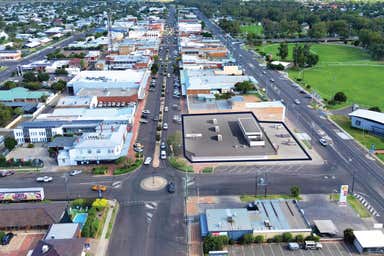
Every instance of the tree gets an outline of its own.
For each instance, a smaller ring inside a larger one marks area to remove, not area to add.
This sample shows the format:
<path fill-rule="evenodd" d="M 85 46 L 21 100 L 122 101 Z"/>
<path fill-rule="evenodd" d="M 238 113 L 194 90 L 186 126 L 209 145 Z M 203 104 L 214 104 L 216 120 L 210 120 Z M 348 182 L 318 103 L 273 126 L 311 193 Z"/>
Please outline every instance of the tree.
<path fill-rule="evenodd" d="M 38 81 L 38 80 L 36 76 L 33 72 L 27 71 L 29 72 L 25 72 L 23 75 L 23 81 L 27 83 L 30 82 L 34 82 Z"/>
<path fill-rule="evenodd" d="M 13 111 L 11 107 L 5 106 L 4 105 L 0 103 L 0 126 L 4 126 L 9 123 L 8 122 L 12 120 L 13 116 Z"/>
<path fill-rule="evenodd" d="M 17 87 L 17 83 L 13 81 L 7 81 L 3 84 L 3 88 L 6 89 L 11 89 Z"/>
<path fill-rule="evenodd" d="M 6 148 L 10 151 L 14 149 L 17 144 L 17 142 L 14 138 L 8 137 L 6 137 L 4 141 L 4 144 Z"/>
<path fill-rule="evenodd" d="M 273 241 L 276 243 L 280 243 L 284 240 L 283 239 L 282 235 L 276 235 L 273 237 Z"/>
<path fill-rule="evenodd" d="M 62 91 L 66 88 L 66 81 L 60 80 L 56 82 L 51 84 L 52 91 L 53 89 L 55 92 Z"/>
<path fill-rule="evenodd" d="M 283 60 L 285 60 L 288 55 L 288 45 L 285 41 L 284 43 L 280 43 L 280 45 L 278 49 L 278 54 L 276 55 L 281 56 L 279 57 Z"/>
<path fill-rule="evenodd" d="M 210 251 L 219 251 L 223 249 L 224 245 L 225 239 L 222 238 L 222 236 L 213 236 L 209 235 L 204 238 L 203 247 L 203 249 L 204 253 L 208 253 Z M 228 238 L 227 239 L 228 241 Z"/>
<path fill-rule="evenodd" d="M 48 81 L 50 77 L 48 73 L 44 72 L 39 72 L 37 76 L 37 78 L 39 82 Z"/>
<path fill-rule="evenodd" d="M 339 102 L 346 102 L 347 100 L 347 96 L 342 92 L 337 92 L 334 96 L 334 101 Z"/>
<path fill-rule="evenodd" d="M 159 68 L 157 63 L 153 63 L 151 67 L 151 74 L 153 75 L 157 74 Z"/>
<path fill-rule="evenodd" d="M 257 243 L 263 243 L 264 241 L 264 236 L 262 235 L 258 235 L 254 238 L 254 242 Z"/>
<path fill-rule="evenodd" d="M 355 238 L 354 234 L 353 233 L 353 229 L 349 228 L 348 228 L 344 230 L 343 233 L 344 237 L 344 241 L 348 243 L 353 243 L 353 242 Z"/>
<path fill-rule="evenodd" d="M 20 107 L 18 107 L 14 109 L 14 114 L 20 116 L 18 115 L 23 115 L 24 114 L 24 110 Z"/>
<path fill-rule="evenodd" d="M 255 88 L 254 84 L 250 81 L 242 81 L 244 82 L 239 82 L 235 84 L 235 89 L 236 91 L 240 91 L 241 93 L 245 94 L 249 91 L 254 89 Z"/>
<path fill-rule="evenodd" d="M 282 236 L 283 242 L 289 242 L 293 240 L 293 235 L 291 233 L 287 232 L 283 233 Z"/>
<path fill-rule="evenodd" d="M 55 74 L 58 75 L 66 75 L 69 73 L 64 69 L 66 68 L 58 68 L 55 70 Z"/>
<path fill-rule="evenodd" d="M 370 107 L 368 110 L 377 112 L 381 112 L 381 109 L 377 106 L 372 106 L 374 107 Z"/>
<path fill-rule="evenodd" d="M 37 81 L 33 82 L 28 82 L 24 84 L 24 87 L 31 90 L 37 90 L 41 89 L 41 83 Z"/>
<path fill-rule="evenodd" d="M 243 244 L 251 244 L 254 240 L 254 238 L 252 234 L 244 234 L 242 237 L 240 242 Z"/>
<path fill-rule="evenodd" d="M 290 188 L 291 196 L 296 198 L 299 197 L 300 193 L 300 189 L 299 187 L 295 185 L 296 186 L 293 186 Z"/>
<path fill-rule="evenodd" d="M 311 28 L 309 29 L 308 34 L 310 37 L 315 38 L 321 38 L 326 37 L 327 33 L 327 26 L 325 22 L 320 22 L 313 24 Z"/>
<path fill-rule="evenodd" d="M 295 240 L 296 242 L 300 243 L 304 242 L 304 236 L 299 234 L 300 235 L 296 235 Z"/>

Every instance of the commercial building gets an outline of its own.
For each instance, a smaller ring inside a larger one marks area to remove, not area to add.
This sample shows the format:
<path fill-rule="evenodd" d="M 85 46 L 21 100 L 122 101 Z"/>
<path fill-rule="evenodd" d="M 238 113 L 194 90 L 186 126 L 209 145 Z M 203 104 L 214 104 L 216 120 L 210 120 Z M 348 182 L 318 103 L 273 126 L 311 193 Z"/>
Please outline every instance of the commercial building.
<path fill-rule="evenodd" d="M 351 120 L 351 126 L 355 128 L 361 129 L 365 131 L 371 132 L 379 135 L 384 136 L 384 113 L 362 109 L 357 109 L 349 114 L 349 116 Z"/>
<path fill-rule="evenodd" d="M 96 108 L 98 104 L 97 99 L 97 97 L 93 96 L 67 96 L 60 98 L 57 104 L 56 103 L 56 108 Z"/>
<path fill-rule="evenodd" d="M 178 26 L 179 34 L 183 35 L 190 34 L 198 34 L 202 32 L 202 26 L 200 21 L 196 19 L 180 19 L 178 22 Z"/>
<path fill-rule="evenodd" d="M 353 233 L 355 237 L 354 244 L 358 252 L 362 254 L 363 253 L 376 253 L 383 254 L 384 252 L 384 235 L 382 231 L 380 230 L 366 230 L 362 231 L 353 231 Z"/>
<path fill-rule="evenodd" d="M 22 58 L 22 54 L 20 50 L 0 50 L 0 61 L 16 61 L 21 59 Z"/>
<path fill-rule="evenodd" d="M 224 209 L 206 209 L 205 214 L 200 214 L 200 224 L 202 238 L 210 234 L 214 236 L 221 235 L 227 236 L 231 239 L 238 240 L 245 234 L 262 235 L 266 239 L 288 232 L 294 235 L 300 235 L 307 236 L 311 234 L 312 230 L 305 220 L 305 219 L 298 206 L 293 200 L 258 200 L 255 202 L 256 210 L 248 210 L 244 208 Z"/>
<path fill-rule="evenodd" d="M 80 223 L 59 223 L 57 224 L 52 224 L 49 229 L 46 235 L 45 236 L 44 240 L 62 239 L 66 239 L 79 238 L 81 235 Z"/>
<path fill-rule="evenodd" d="M 106 57 L 106 63 L 109 69 L 113 70 L 140 69 L 145 69 L 149 68 L 152 63 L 152 61 L 150 57 L 136 54 L 131 54 L 129 55 L 110 55 Z"/>
<path fill-rule="evenodd" d="M 133 89 L 137 90 L 138 99 L 143 99 L 145 96 L 145 88 L 149 82 L 150 74 L 150 70 L 135 70 L 129 69 L 122 71 L 118 70 L 110 71 L 82 71 L 77 75 L 70 81 L 69 81 L 67 86 L 70 93 L 77 95 L 81 89 L 126 89 L 128 90 Z"/>
<path fill-rule="evenodd" d="M 31 91 L 23 87 L 16 87 L 9 90 L 0 90 L 0 102 L 39 102 L 39 100 L 43 97 L 48 97 L 48 99 L 53 96 L 53 94 L 47 91 Z"/>

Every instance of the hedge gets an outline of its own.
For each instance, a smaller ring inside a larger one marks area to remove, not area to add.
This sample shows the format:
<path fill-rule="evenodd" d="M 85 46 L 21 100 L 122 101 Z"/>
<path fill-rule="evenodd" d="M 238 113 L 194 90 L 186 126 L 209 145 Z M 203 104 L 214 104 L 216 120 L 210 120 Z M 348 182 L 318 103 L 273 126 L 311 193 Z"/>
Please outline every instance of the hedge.
<path fill-rule="evenodd" d="M 130 165 L 125 165 L 124 167 L 115 169 L 113 173 L 114 175 L 118 175 L 130 172 L 134 170 L 135 170 L 142 165 L 143 160 L 141 159 L 136 159 L 134 163 Z"/>
<path fill-rule="evenodd" d="M 97 175 L 102 175 L 106 174 L 106 173 L 108 169 L 108 168 L 104 166 L 99 166 L 101 167 L 94 167 L 92 170 L 92 174 Z"/>

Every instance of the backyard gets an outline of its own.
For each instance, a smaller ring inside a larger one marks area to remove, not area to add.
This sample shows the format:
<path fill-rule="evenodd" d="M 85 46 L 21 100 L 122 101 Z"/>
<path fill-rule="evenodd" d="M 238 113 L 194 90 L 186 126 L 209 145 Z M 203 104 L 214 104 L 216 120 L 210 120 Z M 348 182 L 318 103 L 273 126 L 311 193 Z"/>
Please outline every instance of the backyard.
<path fill-rule="evenodd" d="M 383 97 L 380 97 L 384 83 L 383 63 L 371 60 L 367 52 L 359 48 L 344 45 L 330 44 L 312 44 L 311 51 L 319 55 L 319 62 L 315 67 L 306 69 L 304 71 L 288 70 L 289 76 L 292 80 L 302 79 L 301 83 L 309 85 L 325 99 L 331 99 L 337 91 L 341 91 L 345 93 L 347 97 L 347 101 L 334 107 L 339 108 L 356 103 L 363 107 L 370 107 L 377 106 L 384 109 L 384 102 Z M 267 54 L 272 54 L 274 59 L 280 59 L 277 55 L 279 44 L 270 44 L 259 47 L 258 50 Z M 288 61 L 292 60 L 292 51 L 294 44 L 289 44 L 289 54 L 286 60 Z"/>

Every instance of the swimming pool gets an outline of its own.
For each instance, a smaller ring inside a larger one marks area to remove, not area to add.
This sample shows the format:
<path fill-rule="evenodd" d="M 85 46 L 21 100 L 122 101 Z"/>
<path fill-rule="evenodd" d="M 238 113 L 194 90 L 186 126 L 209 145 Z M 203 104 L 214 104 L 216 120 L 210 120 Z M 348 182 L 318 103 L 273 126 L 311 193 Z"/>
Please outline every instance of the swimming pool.
<path fill-rule="evenodd" d="M 78 215 L 77 213 L 73 219 L 73 223 L 79 223 L 80 225 L 80 229 L 82 229 L 82 228 L 85 223 L 87 219 L 87 215 L 89 214 L 86 213 L 78 213 Z"/>

